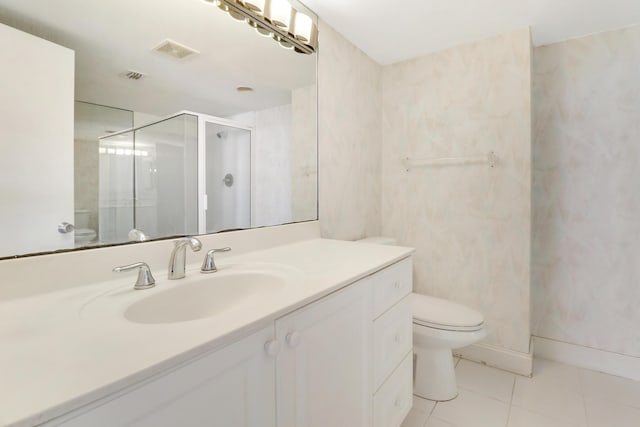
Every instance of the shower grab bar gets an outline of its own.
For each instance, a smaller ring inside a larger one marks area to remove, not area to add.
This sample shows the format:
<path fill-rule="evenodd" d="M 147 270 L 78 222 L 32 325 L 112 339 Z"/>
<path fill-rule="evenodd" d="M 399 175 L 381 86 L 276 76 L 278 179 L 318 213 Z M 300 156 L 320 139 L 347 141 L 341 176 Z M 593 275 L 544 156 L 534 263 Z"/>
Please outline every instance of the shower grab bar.
<path fill-rule="evenodd" d="M 439 158 L 409 158 L 409 157 L 402 159 L 402 163 L 405 169 L 408 171 L 413 168 L 436 166 L 463 165 L 480 164 L 488 164 L 491 168 L 495 167 L 498 161 L 498 156 L 492 151 L 485 155 L 473 156 L 443 157 Z"/>

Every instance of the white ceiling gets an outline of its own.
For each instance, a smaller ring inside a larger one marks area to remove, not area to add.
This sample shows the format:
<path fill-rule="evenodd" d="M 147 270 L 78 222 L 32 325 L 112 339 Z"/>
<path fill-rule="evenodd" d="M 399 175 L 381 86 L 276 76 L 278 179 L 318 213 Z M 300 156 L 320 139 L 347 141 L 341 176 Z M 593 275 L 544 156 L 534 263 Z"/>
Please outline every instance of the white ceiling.
<path fill-rule="evenodd" d="M 76 52 L 76 99 L 161 116 L 169 115 L 181 110 L 189 110 L 223 117 L 289 103 L 291 90 L 314 83 L 316 75 L 316 56 L 303 55 L 281 48 L 275 41 L 260 36 L 246 24 L 234 20 L 217 8 L 200 0 L 0 0 L 0 22 L 12 26 L 70 48 Z M 200 51 L 200 55 L 180 60 L 150 51 L 166 37 Z M 143 79 L 134 82 L 119 75 L 130 68 L 148 75 Z M 235 88 L 240 85 L 247 85 L 256 88 L 252 93 L 238 93 Z"/>
<path fill-rule="evenodd" d="M 640 23 L 640 0 L 395 0 L 304 0 L 305 4 L 312 9 L 326 22 L 379 63 L 385 65 L 416 57 L 457 45 L 474 41 L 529 26 L 531 27 L 534 46 L 543 45 L 584 35 L 623 27 Z"/>

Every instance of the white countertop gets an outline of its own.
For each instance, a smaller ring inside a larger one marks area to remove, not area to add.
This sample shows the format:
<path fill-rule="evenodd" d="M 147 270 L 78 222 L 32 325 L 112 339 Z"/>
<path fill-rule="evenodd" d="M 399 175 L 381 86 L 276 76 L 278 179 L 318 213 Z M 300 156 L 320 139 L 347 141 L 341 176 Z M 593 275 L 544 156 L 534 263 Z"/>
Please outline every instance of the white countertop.
<path fill-rule="evenodd" d="M 0 426 L 32 426 L 49 420 L 192 358 L 207 351 L 223 346 L 267 325 L 277 318 L 410 255 L 414 249 L 321 239 L 314 239 L 264 250 L 220 257 L 217 262 L 220 269 L 243 265 L 275 265 L 295 271 L 296 285 L 241 310 L 232 310 L 215 317 L 184 322 L 163 324 L 139 324 L 128 321 L 122 314 L 122 307 L 141 296 L 179 285 L 181 281 L 167 281 L 166 272 L 154 271 L 156 288 L 134 292 L 135 274 L 114 275 L 114 280 L 86 285 L 26 298 L 10 300 L 0 303 Z M 201 277 L 198 265 L 188 265 L 186 283 L 190 278 Z M 104 295 L 114 296 L 114 310 L 105 312 Z M 100 305 L 100 309 L 91 309 L 97 300 Z M 55 280 L 56 271 L 51 271 L 51 281 Z"/>

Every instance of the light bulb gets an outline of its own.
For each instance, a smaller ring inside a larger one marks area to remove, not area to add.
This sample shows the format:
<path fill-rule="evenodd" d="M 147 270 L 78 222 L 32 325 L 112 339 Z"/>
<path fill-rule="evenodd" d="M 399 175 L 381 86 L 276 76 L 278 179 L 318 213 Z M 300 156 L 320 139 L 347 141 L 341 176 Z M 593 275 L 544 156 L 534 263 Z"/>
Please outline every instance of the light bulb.
<path fill-rule="evenodd" d="M 294 32 L 297 39 L 305 42 L 309 42 L 312 36 L 313 24 L 312 18 L 298 10 L 295 15 Z"/>
<path fill-rule="evenodd" d="M 292 11 L 292 8 L 290 4 L 287 0 L 271 0 L 270 5 L 267 16 L 273 24 L 286 30 L 288 30 L 290 23 Z"/>

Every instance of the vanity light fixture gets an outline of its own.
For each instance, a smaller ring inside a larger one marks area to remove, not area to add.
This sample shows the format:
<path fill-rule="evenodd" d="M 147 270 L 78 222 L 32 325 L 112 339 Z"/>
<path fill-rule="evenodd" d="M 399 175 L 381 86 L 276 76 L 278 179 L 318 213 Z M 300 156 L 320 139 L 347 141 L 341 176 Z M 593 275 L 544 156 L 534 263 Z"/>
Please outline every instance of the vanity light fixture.
<path fill-rule="evenodd" d="M 234 19 L 246 22 L 262 36 L 271 37 L 283 47 L 304 54 L 311 54 L 315 52 L 317 47 L 317 27 L 310 16 L 303 12 L 296 10 L 288 0 L 203 0 L 204 2 L 215 5 L 222 10 L 228 13 Z"/>

